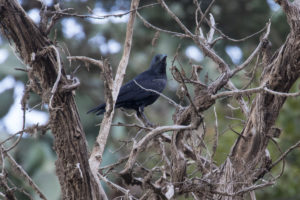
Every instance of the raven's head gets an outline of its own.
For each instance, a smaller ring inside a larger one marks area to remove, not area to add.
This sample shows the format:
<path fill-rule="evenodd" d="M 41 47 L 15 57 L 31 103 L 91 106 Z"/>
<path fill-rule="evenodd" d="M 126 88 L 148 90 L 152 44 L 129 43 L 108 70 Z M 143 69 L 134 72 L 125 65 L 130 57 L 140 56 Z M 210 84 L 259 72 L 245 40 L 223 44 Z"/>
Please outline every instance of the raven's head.
<path fill-rule="evenodd" d="M 150 69 L 151 70 L 157 73 L 161 74 L 165 74 L 166 72 L 166 61 L 167 55 L 165 54 L 158 54 L 154 56 L 151 62 Z"/>

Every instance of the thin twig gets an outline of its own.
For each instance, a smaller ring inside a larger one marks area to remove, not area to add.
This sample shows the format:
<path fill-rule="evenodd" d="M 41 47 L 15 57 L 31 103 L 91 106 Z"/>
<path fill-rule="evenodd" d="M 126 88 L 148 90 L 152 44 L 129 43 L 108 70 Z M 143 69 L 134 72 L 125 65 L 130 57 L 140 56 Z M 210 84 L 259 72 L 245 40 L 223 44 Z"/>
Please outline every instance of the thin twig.
<path fill-rule="evenodd" d="M 180 20 L 169 8 L 166 4 L 164 0 L 158 0 L 158 1 L 161 5 L 168 13 L 177 23 L 186 34 L 190 36 L 194 36 L 193 35 Z"/>
<path fill-rule="evenodd" d="M 49 123 L 44 124 L 46 125 L 42 125 L 40 126 L 37 124 L 33 126 L 27 128 L 23 130 L 17 132 L 11 135 L 11 136 L 0 142 L 0 145 L 2 145 L 13 138 L 17 135 L 22 134 L 20 133 L 24 132 L 28 133 L 33 134 L 33 133 L 41 130 L 41 131 L 45 131 L 49 129 L 50 129 L 49 124 Z"/>
<path fill-rule="evenodd" d="M 224 97 L 233 96 L 249 95 L 252 94 L 256 93 L 265 92 L 278 96 L 289 97 L 296 97 L 300 96 L 300 91 L 295 93 L 287 93 L 275 91 L 269 89 L 264 85 L 261 86 L 256 88 L 254 88 L 242 90 L 227 91 L 218 93 L 219 94 L 211 95 L 212 100 L 213 99 L 216 99 Z"/>
<path fill-rule="evenodd" d="M 103 69 L 103 65 L 104 65 L 103 61 L 94 59 L 84 56 L 68 56 L 67 59 L 72 60 L 79 60 L 83 62 L 92 64 L 99 67 L 100 69 L 100 70 L 104 71 Z"/>
<path fill-rule="evenodd" d="M 202 15 L 200 20 L 198 24 L 200 24 L 198 26 L 200 27 L 202 23 L 202 22 L 207 15 L 215 1 L 216 0 L 212 0 L 209 5 L 205 11 L 206 12 Z M 201 10 L 201 8 L 199 12 L 202 14 Z"/>
<path fill-rule="evenodd" d="M 26 129 L 25 128 L 26 118 L 26 111 L 27 101 L 29 97 L 29 93 L 31 89 L 30 86 L 26 85 L 26 87 L 23 95 L 21 100 L 21 104 L 23 113 L 22 122 L 22 130 Z M 24 131 L 21 131 L 19 136 L 12 146 L 6 149 L 5 148 L 5 152 L 7 152 L 11 150 L 16 147 L 19 142 L 20 142 L 23 135 Z"/>
<path fill-rule="evenodd" d="M 255 65 L 252 71 L 252 74 L 250 79 L 248 83 L 244 86 L 243 86 L 242 90 L 246 89 L 250 86 L 253 81 L 255 77 L 255 75 L 258 65 L 260 57 L 260 53 L 259 55 L 258 53 Z"/>
<path fill-rule="evenodd" d="M 286 163 L 284 158 L 286 157 L 283 157 L 282 161 L 282 165 L 281 172 L 273 179 L 274 181 L 278 179 L 283 175 L 285 167 L 285 163 Z M 271 138 L 271 141 L 274 143 L 278 150 L 281 154 L 282 155 L 284 154 L 281 149 L 279 145 L 274 138 Z M 273 165 L 274 164 L 272 164 L 269 169 L 272 169 Z M 293 145 L 292 148 L 293 150 Z M 275 166 L 277 163 L 274 165 Z M 299 147 L 299 144 L 298 145 Z"/>
<path fill-rule="evenodd" d="M 213 158 L 216 152 L 218 144 L 218 139 L 219 135 L 218 126 L 219 128 L 218 123 L 218 121 L 217 114 L 215 106 L 214 107 L 214 111 L 215 121 L 215 125 L 214 129 L 215 129 L 214 141 L 212 149 L 212 155 L 211 157 Z"/>
<path fill-rule="evenodd" d="M 300 147 L 300 139 L 299 141 L 287 149 L 275 162 L 274 161 L 270 167 L 271 168 L 273 168 L 275 166 L 282 160 L 293 150 L 298 147 Z"/>
<path fill-rule="evenodd" d="M 142 86 L 138 83 L 137 84 L 136 80 L 133 80 L 135 83 L 137 85 L 141 88 L 146 91 L 149 91 L 155 93 L 159 95 L 165 99 L 172 105 L 181 110 L 182 108 L 182 106 L 178 104 L 174 101 L 168 97 L 161 93 L 157 91 L 152 89 L 148 89 Z"/>
<path fill-rule="evenodd" d="M 149 22 L 144 18 L 137 12 L 137 16 L 142 20 L 145 26 L 149 28 L 149 27 L 157 31 L 167 33 L 173 35 L 177 37 L 184 38 L 190 37 L 191 36 L 182 33 L 176 32 L 171 31 L 160 28 L 156 26 L 155 26 Z"/>
<path fill-rule="evenodd" d="M 250 35 L 244 37 L 240 39 L 235 39 L 230 37 L 226 35 L 219 29 L 215 26 L 212 27 L 221 35 L 221 37 L 233 42 L 242 42 L 255 36 L 263 32 L 267 27 L 268 26 L 265 26 L 261 29 L 258 31 Z"/>
<path fill-rule="evenodd" d="M 258 53 L 259 53 L 263 46 L 263 44 L 268 37 L 269 36 L 271 24 L 270 21 L 269 21 L 266 26 L 267 26 L 267 30 L 260 42 L 259 44 L 249 57 L 246 60 L 246 61 L 239 66 L 233 70 L 231 72 L 230 77 L 231 77 L 249 65 L 249 64 Z"/>
<path fill-rule="evenodd" d="M 231 192 L 226 192 L 217 191 L 215 190 L 210 192 L 214 193 L 224 196 L 229 196 L 231 197 L 236 196 L 247 193 L 248 192 L 263 188 L 268 186 L 273 185 L 277 182 L 274 181 L 269 181 L 267 182 L 262 184 L 256 185 L 255 185 L 248 187 L 242 189 L 236 192 L 230 193 Z"/>
<path fill-rule="evenodd" d="M 134 142 L 130 155 L 130 156 L 126 164 L 125 169 L 120 172 L 120 174 L 125 174 L 129 172 L 134 164 L 139 153 L 145 149 L 147 143 L 149 143 L 149 141 L 153 139 L 157 136 L 165 132 L 172 131 L 176 131 L 190 129 L 194 126 L 190 125 L 186 126 L 178 125 L 173 125 L 171 126 L 161 126 L 156 128 L 151 131 L 144 137 L 138 142 Z"/>
<path fill-rule="evenodd" d="M 211 28 L 207 36 L 207 43 L 211 44 L 213 41 L 213 40 L 215 29 Z M 210 21 L 213 27 L 214 25 L 215 27 L 215 21 L 213 15 L 210 13 L 209 17 L 210 15 Z M 215 1 L 213 0 L 210 5 L 213 5 L 211 4 Z"/>
<path fill-rule="evenodd" d="M 286 97 L 296 97 L 300 96 L 300 92 L 293 93 L 289 93 L 279 92 L 271 90 L 266 87 L 262 88 L 267 92 L 274 95 Z"/>
<path fill-rule="evenodd" d="M 195 43 L 203 52 L 205 54 L 213 60 L 218 66 L 219 72 L 220 70 L 223 74 L 223 75 L 220 81 L 215 87 L 218 88 L 220 83 L 221 84 L 226 84 L 226 82 L 231 89 L 236 89 L 236 88 L 233 83 L 228 79 L 230 78 L 228 75 L 231 71 L 227 63 L 219 56 L 207 45 L 202 40 L 199 36 L 192 34 L 187 28 L 180 20 L 168 7 L 164 1 L 165 0 L 158 0 L 158 2 L 160 2 L 162 6 L 168 13 L 177 23 L 184 31 L 184 32 L 192 38 Z M 245 115 L 248 116 L 249 112 L 249 109 L 247 105 L 244 100 L 240 97 L 237 98 L 237 99 Z"/>
<path fill-rule="evenodd" d="M 111 14 L 99 16 L 94 14 L 90 15 L 84 15 L 73 13 L 67 13 L 64 11 L 68 11 L 73 9 L 66 9 L 59 12 L 58 11 L 54 11 L 50 12 L 53 14 L 57 14 L 65 16 L 74 17 L 76 17 L 84 19 L 88 18 L 95 19 L 103 19 L 111 17 L 121 17 L 125 15 L 127 15 L 138 10 L 149 7 L 152 7 L 159 4 L 160 3 L 153 3 L 139 7 L 135 9 L 130 10 L 119 14 Z"/>
<path fill-rule="evenodd" d="M 112 126 L 119 126 L 130 127 L 134 127 L 140 129 L 151 130 L 154 128 L 139 125 L 137 124 L 127 124 L 119 122 L 116 124 L 112 124 Z"/>
<path fill-rule="evenodd" d="M 128 196 L 130 199 L 134 199 L 138 200 L 138 198 L 134 197 L 131 193 L 130 195 L 130 190 L 128 190 L 110 181 L 105 177 L 103 176 L 99 173 L 97 174 L 99 177 L 99 178 L 113 188 L 116 189 L 121 192 Z"/>
<path fill-rule="evenodd" d="M 127 160 L 128 160 L 129 156 L 129 155 L 126 156 L 120 159 L 115 163 L 102 167 L 99 169 L 99 173 L 104 170 L 107 169 L 107 171 L 103 175 L 107 176 L 106 175 L 115 168 L 123 163 Z"/>
<path fill-rule="evenodd" d="M 248 89 L 242 90 L 237 90 L 221 92 L 217 94 L 211 96 L 212 99 L 217 99 L 219 98 L 231 96 L 248 95 L 261 92 L 264 91 L 264 86 L 260 86 L 260 87 Z"/>
<path fill-rule="evenodd" d="M 57 77 L 55 82 L 52 88 L 51 92 L 51 96 L 49 102 L 49 108 L 51 109 L 55 109 L 52 106 L 52 102 L 54 95 L 57 90 L 58 84 L 61 78 L 62 73 L 61 70 L 62 72 L 62 67 L 59 53 L 58 49 L 53 45 L 50 45 L 49 48 L 51 48 L 55 51 L 57 64 Z"/>
<path fill-rule="evenodd" d="M 8 159 L 13 168 L 15 168 L 15 171 L 19 173 L 29 184 L 39 196 L 41 199 L 46 200 L 48 199 L 45 196 L 31 178 L 26 172 L 14 159 L 9 153 L 4 151 L 4 153 Z"/>

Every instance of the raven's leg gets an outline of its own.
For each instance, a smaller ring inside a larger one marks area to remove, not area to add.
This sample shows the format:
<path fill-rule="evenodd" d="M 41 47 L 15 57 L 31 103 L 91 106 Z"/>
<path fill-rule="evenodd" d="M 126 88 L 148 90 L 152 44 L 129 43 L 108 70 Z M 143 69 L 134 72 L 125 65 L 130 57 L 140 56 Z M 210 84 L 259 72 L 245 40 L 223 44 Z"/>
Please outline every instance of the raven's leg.
<path fill-rule="evenodd" d="M 143 107 L 139 107 L 137 111 L 137 115 L 143 122 L 146 126 L 154 127 L 154 125 L 148 120 L 144 114 L 144 107 L 142 106 Z"/>

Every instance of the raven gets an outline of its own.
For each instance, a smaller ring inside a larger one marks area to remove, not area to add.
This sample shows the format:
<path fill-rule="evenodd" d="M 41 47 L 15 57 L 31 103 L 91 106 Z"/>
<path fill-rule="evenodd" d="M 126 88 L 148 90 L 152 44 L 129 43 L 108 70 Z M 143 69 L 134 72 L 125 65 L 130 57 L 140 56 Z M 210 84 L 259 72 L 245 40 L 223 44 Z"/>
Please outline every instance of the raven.
<path fill-rule="evenodd" d="M 121 87 L 116 101 L 115 108 L 119 108 L 132 109 L 136 111 L 139 117 L 146 119 L 143 113 L 145 107 L 152 104 L 157 100 L 160 95 L 158 94 L 162 92 L 165 87 L 167 82 L 166 69 L 166 61 L 167 55 L 163 54 L 158 54 L 153 57 L 149 69 L 136 76 L 134 79 L 126 83 Z M 100 105 L 88 111 L 87 113 L 95 112 L 98 116 L 105 112 L 106 103 Z M 152 91 L 158 91 L 156 93 Z"/>

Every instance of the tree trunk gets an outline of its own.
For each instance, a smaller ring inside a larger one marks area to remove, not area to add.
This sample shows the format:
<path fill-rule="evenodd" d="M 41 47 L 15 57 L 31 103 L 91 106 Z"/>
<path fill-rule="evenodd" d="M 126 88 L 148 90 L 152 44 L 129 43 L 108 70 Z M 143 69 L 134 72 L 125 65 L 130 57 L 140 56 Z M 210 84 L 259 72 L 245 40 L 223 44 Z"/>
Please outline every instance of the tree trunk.
<path fill-rule="evenodd" d="M 223 170 L 218 178 L 223 183 L 218 190 L 229 193 L 235 193 L 244 189 L 248 182 L 250 186 L 257 180 L 258 176 L 262 175 L 264 171 L 257 173 L 256 166 L 264 166 L 268 171 L 267 146 L 270 138 L 277 137 L 280 132 L 277 128 L 273 127 L 286 98 L 285 96 L 271 94 L 266 92 L 257 95 L 253 101 L 249 117 L 241 134 L 243 137 L 240 136 L 232 149 L 230 157 L 223 165 Z M 270 60 L 264 63 L 264 70 L 261 77 L 261 85 L 266 85 L 267 88 L 274 91 L 285 93 L 289 91 L 300 75 L 300 33 L 299 35 L 300 26 L 299 13 L 300 9 L 298 1 L 291 3 L 288 1 L 280 1 L 279 3 L 285 11 L 291 30 L 285 42 Z M 233 197 L 223 196 L 222 199 L 240 199 L 243 197 L 238 195 Z"/>
<path fill-rule="evenodd" d="M 88 161 L 88 154 L 86 139 L 79 117 L 73 96 L 72 91 L 63 90 L 62 86 L 69 85 L 69 81 L 66 76 L 63 69 L 61 69 L 62 74 L 60 78 L 57 90 L 51 93 L 59 73 L 59 57 L 52 43 L 42 31 L 34 23 L 26 14 L 19 4 L 17 0 L 0 0 L 0 27 L 3 34 L 9 41 L 20 58 L 24 63 L 28 71 L 28 77 L 29 79 L 27 87 L 32 91 L 38 94 L 42 99 L 44 103 L 49 103 L 49 99 L 53 96 L 52 104 L 49 109 L 50 117 L 50 124 L 54 139 L 54 149 L 57 153 L 56 170 L 59 179 L 63 199 L 101 199 L 98 184 L 92 176 Z"/>

